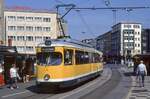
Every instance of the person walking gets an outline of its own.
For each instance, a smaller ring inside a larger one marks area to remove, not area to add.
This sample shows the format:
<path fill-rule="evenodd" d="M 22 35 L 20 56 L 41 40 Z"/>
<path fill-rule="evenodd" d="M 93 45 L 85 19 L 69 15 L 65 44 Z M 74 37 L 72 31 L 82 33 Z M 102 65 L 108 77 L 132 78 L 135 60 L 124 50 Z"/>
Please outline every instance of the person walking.
<path fill-rule="evenodd" d="M 21 74 L 23 82 L 24 83 L 26 83 L 26 70 L 24 65 L 21 70 Z"/>
<path fill-rule="evenodd" d="M 145 76 L 147 75 L 147 71 L 146 66 L 141 59 L 139 66 L 138 64 L 137 72 L 139 76 L 139 81 L 140 87 L 144 87 Z"/>
<path fill-rule="evenodd" d="M 17 64 L 12 64 L 12 67 L 10 69 L 10 89 L 18 88 L 17 83 L 17 78 L 21 79 L 20 78 L 20 77 L 17 70 L 16 65 Z"/>

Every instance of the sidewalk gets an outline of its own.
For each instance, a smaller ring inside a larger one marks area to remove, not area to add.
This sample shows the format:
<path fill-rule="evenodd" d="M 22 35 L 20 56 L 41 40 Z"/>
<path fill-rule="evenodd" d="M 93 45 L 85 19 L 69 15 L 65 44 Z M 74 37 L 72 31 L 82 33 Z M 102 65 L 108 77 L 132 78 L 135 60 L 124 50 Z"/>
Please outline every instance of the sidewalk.
<path fill-rule="evenodd" d="M 30 87 L 35 85 L 35 80 L 32 80 L 26 83 L 21 83 L 23 82 L 19 83 L 18 84 L 19 88 L 17 89 L 13 89 L 13 90 L 9 88 L 9 85 L 6 85 L 2 87 L 0 87 L 0 96 L 7 94 L 10 94 L 20 92 L 26 90 L 28 89 L 26 88 L 30 88 Z"/>
<path fill-rule="evenodd" d="M 131 76 L 132 80 L 132 85 L 128 95 L 126 98 L 127 99 L 150 99 L 150 76 L 146 76 L 145 79 L 145 87 L 139 87 L 139 84 L 137 79 L 136 81 L 136 76 L 131 75 L 133 76 Z M 131 69 L 128 69 L 128 71 L 131 71 Z"/>

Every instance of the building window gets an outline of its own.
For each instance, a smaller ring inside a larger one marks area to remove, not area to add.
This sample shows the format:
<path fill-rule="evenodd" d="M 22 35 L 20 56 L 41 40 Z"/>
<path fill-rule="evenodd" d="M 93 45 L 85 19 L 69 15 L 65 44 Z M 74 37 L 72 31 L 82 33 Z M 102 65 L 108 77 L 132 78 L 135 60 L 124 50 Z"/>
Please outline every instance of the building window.
<path fill-rule="evenodd" d="M 38 26 L 39 27 L 35 27 L 35 31 L 42 31 L 42 27 Z"/>
<path fill-rule="evenodd" d="M 43 18 L 43 22 L 50 22 L 51 20 L 51 18 Z"/>
<path fill-rule="evenodd" d="M 38 36 L 36 36 L 35 39 L 35 41 L 41 42 L 42 41 L 42 37 Z"/>
<path fill-rule="evenodd" d="M 17 36 L 17 41 L 24 41 L 25 39 L 25 37 L 23 36 Z"/>
<path fill-rule="evenodd" d="M 33 27 L 31 26 L 26 26 L 26 31 L 33 31 Z"/>
<path fill-rule="evenodd" d="M 133 28 L 140 28 L 140 26 L 138 25 L 133 25 Z"/>
<path fill-rule="evenodd" d="M 138 47 L 140 47 L 140 44 L 138 44 Z"/>
<path fill-rule="evenodd" d="M 146 47 L 146 43 L 143 43 L 143 47 Z"/>
<path fill-rule="evenodd" d="M 24 30 L 24 26 L 17 26 L 17 30 L 19 31 L 23 31 Z"/>
<path fill-rule="evenodd" d="M 15 29 L 16 31 L 16 26 L 8 26 L 8 30 L 14 31 Z"/>
<path fill-rule="evenodd" d="M 146 37 L 141 38 L 144 40 L 147 40 Z"/>
<path fill-rule="evenodd" d="M 26 17 L 26 21 L 33 21 L 33 17 Z"/>
<path fill-rule="evenodd" d="M 35 21 L 40 22 L 42 21 L 42 17 L 35 17 Z"/>
<path fill-rule="evenodd" d="M 19 21 L 23 21 L 24 19 L 24 17 L 22 16 L 18 16 L 17 19 Z"/>
<path fill-rule="evenodd" d="M 43 27 L 43 31 L 49 32 L 50 30 L 51 32 L 51 28 L 49 27 Z"/>
<path fill-rule="evenodd" d="M 27 36 L 26 39 L 28 41 L 33 41 L 33 37 L 31 36 Z"/>
<path fill-rule="evenodd" d="M 16 19 L 16 17 L 14 16 L 9 16 L 7 17 L 9 21 L 15 21 Z"/>
<path fill-rule="evenodd" d="M 125 23 L 124 28 L 131 28 L 131 25 L 127 24 L 126 25 Z"/>

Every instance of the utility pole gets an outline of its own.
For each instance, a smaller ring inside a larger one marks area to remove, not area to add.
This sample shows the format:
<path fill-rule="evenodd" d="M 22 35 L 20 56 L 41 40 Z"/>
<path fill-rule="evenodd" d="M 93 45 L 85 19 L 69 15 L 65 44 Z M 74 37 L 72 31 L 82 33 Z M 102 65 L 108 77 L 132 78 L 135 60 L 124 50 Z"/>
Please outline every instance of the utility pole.
<path fill-rule="evenodd" d="M 5 29 L 4 26 L 4 0 L 0 0 L 0 44 L 5 44 L 6 43 L 5 38 L 6 40 L 4 30 Z"/>

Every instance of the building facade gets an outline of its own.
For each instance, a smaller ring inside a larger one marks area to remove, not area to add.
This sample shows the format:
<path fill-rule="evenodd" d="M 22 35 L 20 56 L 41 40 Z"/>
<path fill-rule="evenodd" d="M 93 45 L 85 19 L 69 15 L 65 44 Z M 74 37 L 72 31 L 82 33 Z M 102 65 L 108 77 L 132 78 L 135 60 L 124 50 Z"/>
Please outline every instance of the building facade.
<path fill-rule="evenodd" d="M 110 56 L 114 58 L 114 60 L 116 60 L 120 61 L 120 59 L 122 59 L 126 60 L 133 57 L 133 56 L 137 54 L 141 54 L 141 31 L 142 27 L 140 23 L 136 23 L 122 22 L 123 23 L 119 23 L 113 26 L 112 25 L 112 30 L 104 34 L 99 36 L 97 39 L 97 47 L 99 47 L 99 50 L 102 50 L 105 56 Z"/>
<path fill-rule="evenodd" d="M 0 44 L 4 43 L 6 42 L 2 42 L 5 40 L 4 27 L 5 26 L 4 23 L 4 0 L 0 0 Z"/>
<path fill-rule="evenodd" d="M 119 23 L 115 25 L 112 28 L 112 52 L 116 52 L 114 53 L 122 56 L 126 56 L 128 55 L 133 56 L 137 54 L 141 54 L 141 28 L 142 30 L 141 24 L 137 23 Z"/>
<path fill-rule="evenodd" d="M 104 34 L 97 37 L 96 40 L 96 49 L 98 49 L 98 50 L 103 52 L 104 55 L 108 55 L 111 53 L 109 53 L 111 50 L 111 31 L 110 31 L 106 33 L 104 33 Z"/>
<path fill-rule="evenodd" d="M 5 33 L 6 39 L 6 45 L 9 46 L 16 46 L 19 54 L 35 54 L 35 48 L 39 43 L 43 42 L 47 39 L 56 39 L 59 35 L 60 37 L 59 28 L 57 22 L 57 14 L 56 12 L 48 11 L 41 11 L 26 9 L 18 8 L 16 9 L 5 9 L 4 15 L 5 21 L 5 29 L 6 35 Z"/>
<path fill-rule="evenodd" d="M 150 29 L 143 29 L 142 32 L 142 39 L 141 37 L 142 41 L 142 54 L 145 54 L 150 53 Z"/>

